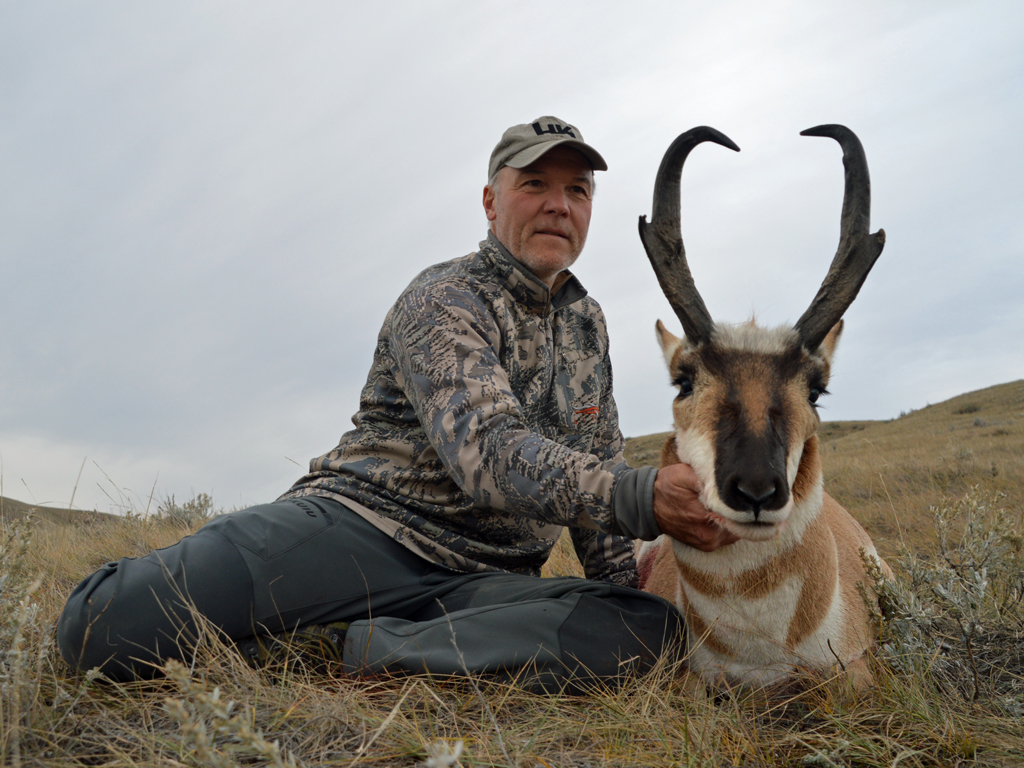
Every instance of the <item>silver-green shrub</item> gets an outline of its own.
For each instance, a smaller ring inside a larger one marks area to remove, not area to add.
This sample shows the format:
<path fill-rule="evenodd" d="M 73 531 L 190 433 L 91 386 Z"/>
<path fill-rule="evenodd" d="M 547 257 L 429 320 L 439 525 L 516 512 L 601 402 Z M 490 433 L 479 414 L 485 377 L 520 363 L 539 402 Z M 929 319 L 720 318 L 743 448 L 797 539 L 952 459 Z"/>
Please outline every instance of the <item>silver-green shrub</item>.
<path fill-rule="evenodd" d="M 985 496 L 975 487 L 959 499 L 946 500 L 931 509 L 938 543 L 937 555 L 926 557 L 911 552 L 902 544 L 895 564 L 896 579 L 886 579 L 876 567 L 871 567 L 878 599 L 882 659 L 897 673 L 926 675 L 945 692 L 955 692 L 972 700 L 991 699 L 1010 712 L 1024 712 L 1024 609 L 1024 538 L 1021 533 L 1022 513 L 1006 510 L 1004 495 Z"/>
<path fill-rule="evenodd" d="M 177 502 L 174 495 L 168 497 L 157 506 L 156 517 L 187 527 L 191 527 L 203 523 L 220 513 L 214 509 L 212 497 L 205 493 L 199 493 L 192 498 L 181 503 Z"/>

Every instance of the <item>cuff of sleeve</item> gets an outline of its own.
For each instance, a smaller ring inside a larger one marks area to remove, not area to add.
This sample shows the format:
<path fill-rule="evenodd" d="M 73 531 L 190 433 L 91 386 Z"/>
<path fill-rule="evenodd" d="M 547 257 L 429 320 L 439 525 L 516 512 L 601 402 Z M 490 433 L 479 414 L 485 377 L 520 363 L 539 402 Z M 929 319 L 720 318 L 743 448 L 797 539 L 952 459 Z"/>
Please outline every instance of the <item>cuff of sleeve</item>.
<path fill-rule="evenodd" d="M 648 541 L 656 539 L 661 533 L 655 520 L 653 505 L 655 479 L 658 471 L 655 467 L 645 466 L 639 468 L 631 469 L 621 475 L 616 484 L 613 496 L 613 507 L 616 524 L 623 535 L 633 538 Z"/>

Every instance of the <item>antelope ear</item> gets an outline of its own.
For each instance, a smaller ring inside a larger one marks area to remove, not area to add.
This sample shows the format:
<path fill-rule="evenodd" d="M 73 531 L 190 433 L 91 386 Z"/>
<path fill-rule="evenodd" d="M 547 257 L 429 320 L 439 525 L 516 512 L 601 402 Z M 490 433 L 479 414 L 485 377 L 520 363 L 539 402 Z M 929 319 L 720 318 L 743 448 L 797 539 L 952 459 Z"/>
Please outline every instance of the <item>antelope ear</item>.
<path fill-rule="evenodd" d="M 844 322 L 841 318 L 832 328 L 828 333 L 820 346 L 819 350 L 829 364 L 831 364 L 835 350 L 837 346 L 844 327 Z"/>
<path fill-rule="evenodd" d="M 656 333 L 667 367 L 671 370 L 672 359 L 675 353 L 682 344 L 682 340 L 671 333 L 667 329 L 659 319 L 656 323 Z"/>

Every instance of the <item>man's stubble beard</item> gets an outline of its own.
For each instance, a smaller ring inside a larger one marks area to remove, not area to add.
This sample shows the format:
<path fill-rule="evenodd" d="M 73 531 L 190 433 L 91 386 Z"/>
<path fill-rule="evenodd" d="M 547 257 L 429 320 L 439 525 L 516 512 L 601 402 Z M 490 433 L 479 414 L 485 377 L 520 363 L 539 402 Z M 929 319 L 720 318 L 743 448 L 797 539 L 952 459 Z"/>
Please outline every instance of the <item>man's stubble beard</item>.
<path fill-rule="evenodd" d="M 529 238 L 519 244 L 518 254 L 512 253 L 517 259 L 538 276 L 543 272 L 551 271 L 562 272 L 572 267 L 582 252 L 585 242 L 585 238 L 581 240 L 577 232 L 572 232 L 569 238 L 569 251 L 552 258 L 552 257 L 542 252 L 535 252 L 528 243 Z"/>

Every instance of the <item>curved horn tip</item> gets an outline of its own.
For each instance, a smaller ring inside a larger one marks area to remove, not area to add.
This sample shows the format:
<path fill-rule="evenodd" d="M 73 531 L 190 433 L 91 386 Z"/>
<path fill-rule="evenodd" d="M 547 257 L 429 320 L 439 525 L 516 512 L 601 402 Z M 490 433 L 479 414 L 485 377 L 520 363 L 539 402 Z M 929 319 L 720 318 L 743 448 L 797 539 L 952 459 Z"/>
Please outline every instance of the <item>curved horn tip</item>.
<path fill-rule="evenodd" d="M 862 145 L 859 138 L 852 130 L 845 126 L 840 124 L 823 124 L 800 132 L 800 136 L 811 136 L 832 138 L 840 144 L 843 149 L 845 155 L 849 150 L 858 151 L 859 147 L 859 153 L 863 153 Z"/>
<path fill-rule="evenodd" d="M 849 128 L 844 125 L 838 124 L 823 124 L 811 128 L 805 129 L 799 133 L 803 136 L 820 136 L 824 137 L 837 138 L 837 134 L 850 134 L 854 133 Z"/>
<path fill-rule="evenodd" d="M 725 134 L 710 126 L 703 125 L 694 127 L 678 135 L 668 151 L 680 146 L 687 146 L 692 148 L 704 142 L 713 142 L 738 152 L 740 148 Z"/>
<path fill-rule="evenodd" d="M 741 151 L 738 145 L 722 132 L 709 126 L 698 126 L 687 132 L 692 134 L 700 141 L 709 141 L 713 142 L 737 152 Z"/>

